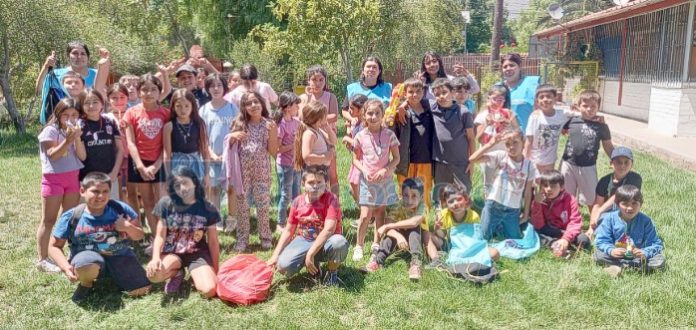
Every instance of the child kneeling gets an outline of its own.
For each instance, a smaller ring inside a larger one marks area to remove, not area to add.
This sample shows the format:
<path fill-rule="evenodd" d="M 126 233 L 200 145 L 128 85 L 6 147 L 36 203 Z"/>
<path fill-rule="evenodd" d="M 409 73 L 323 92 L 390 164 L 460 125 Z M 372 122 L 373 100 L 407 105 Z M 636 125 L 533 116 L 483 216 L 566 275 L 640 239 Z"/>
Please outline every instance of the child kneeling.
<path fill-rule="evenodd" d="M 148 293 L 151 285 L 130 246 L 129 240 L 141 240 L 144 235 L 137 213 L 125 203 L 110 200 L 111 180 L 107 174 L 99 172 L 92 172 L 87 174 L 81 183 L 80 193 L 85 203 L 63 213 L 53 232 L 49 246 L 49 254 L 70 281 L 79 283 L 72 297 L 73 302 L 80 302 L 89 296 L 93 291 L 94 282 L 102 275 L 109 275 L 120 289 L 127 291 L 129 296 L 139 296 Z M 69 244 L 71 259 L 66 259 L 63 250 L 66 240 Z"/>
<path fill-rule="evenodd" d="M 564 176 L 557 169 L 540 173 L 539 180 L 540 191 L 535 194 L 535 199 L 532 204 L 531 224 L 542 237 L 547 237 L 555 255 L 559 257 L 564 257 L 568 255 L 568 249 L 571 243 L 578 248 L 590 249 L 591 245 L 590 238 L 581 232 L 582 224 L 582 219 L 576 199 L 564 189 Z"/>
<path fill-rule="evenodd" d="M 341 216 L 340 207 L 336 196 L 326 189 L 326 184 L 328 180 L 328 166 L 312 165 L 305 168 L 302 177 L 304 192 L 294 200 L 291 206 L 288 222 L 279 240 L 271 258 L 267 262 L 268 266 L 277 267 L 278 271 L 289 277 L 299 272 L 304 265 L 309 273 L 323 279 L 324 285 L 338 285 L 337 269 L 347 256 L 348 250 L 348 242 L 342 235 Z M 319 262 L 327 262 L 327 272 L 323 275 Z"/>
<path fill-rule="evenodd" d="M 620 210 L 604 214 L 597 229 L 595 242 L 596 248 L 593 258 L 599 265 L 607 266 L 604 271 L 613 277 L 618 277 L 623 268 L 631 267 L 640 269 L 645 272 L 663 268 L 665 264 L 665 259 L 662 253 L 664 246 L 656 231 L 654 224 L 650 217 L 640 211 L 643 201 L 642 193 L 638 188 L 632 185 L 625 185 L 618 188 L 615 195 L 615 202 Z"/>
<path fill-rule="evenodd" d="M 424 185 L 420 180 L 416 180 L 412 178 L 407 178 L 401 185 L 402 199 L 400 203 L 389 207 L 387 213 L 385 224 L 377 230 L 380 237 L 383 237 L 377 252 L 363 270 L 370 272 L 375 272 L 383 266 L 386 259 L 394 250 L 397 247 L 402 250 L 409 250 L 411 255 L 411 264 L 408 271 L 410 279 L 417 280 L 421 278 L 421 258 L 422 254 L 421 241 L 421 230 L 423 229 L 425 216 L 425 209 L 423 201 L 423 195 Z"/>

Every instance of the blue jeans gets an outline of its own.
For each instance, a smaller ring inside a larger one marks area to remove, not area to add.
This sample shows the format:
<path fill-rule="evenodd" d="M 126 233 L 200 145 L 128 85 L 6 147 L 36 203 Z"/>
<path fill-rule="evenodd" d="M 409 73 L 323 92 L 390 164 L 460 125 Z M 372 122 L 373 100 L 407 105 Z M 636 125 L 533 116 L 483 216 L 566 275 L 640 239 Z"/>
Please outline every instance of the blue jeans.
<path fill-rule="evenodd" d="M 486 200 L 481 213 L 481 231 L 485 240 L 489 240 L 496 234 L 500 233 L 502 228 L 502 234 L 505 239 L 518 239 L 523 237 L 519 226 L 520 208 L 510 208 L 492 200 Z"/>
<path fill-rule="evenodd" d="M 308 251 L 314 243 L 314 241 L 307 241 L 304 237 L 298 236 L 291 241 L 283 250 L 278 258 L 277 267 L 279 271 L 289 277 L 300 271 L 305 265 L 305 259 Z M 315 265 L 319 268 L 319 262 L 333 261 L 341 264 L 346 258 L 348 253 L 349 243 L 342 235 L 334 234 L 328 238 L 323 247 L 319 251 L 315 257 Z"/>
<path fill-rule="evenodd" d="M 292 166 L 284 166 L 277 164 L 276 168 L 279 190 L 278 213 L 278 224 L 283 226 L 286 224 L 288 205 L 300 194 L 301 174 L 299 171 L 295 171 Z"/>

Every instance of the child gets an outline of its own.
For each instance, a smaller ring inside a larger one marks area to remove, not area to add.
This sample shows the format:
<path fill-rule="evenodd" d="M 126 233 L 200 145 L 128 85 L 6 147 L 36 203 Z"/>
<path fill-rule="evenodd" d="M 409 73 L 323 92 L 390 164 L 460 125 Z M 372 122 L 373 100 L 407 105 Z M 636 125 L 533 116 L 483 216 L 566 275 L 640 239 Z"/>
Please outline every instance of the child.
<path fill-rule="evenodd" d="M 384 114 L 383 103 L 378 100 L 368 100 L 362 109 L 361 117 L 366 126 L 355 137 L 353 147 L 357 152 L 353 154 L 353 164 L 361 171 L 359 200 L 360 208 L 360 216 L 358 224 L 357 244 L 353 253 L 353 260 L 358 261 L 362 259 L 364 242 L 369 221 L 373 216 L 375 219 L 375 229 L 372 250 L 379 248 L 377 230 L 383 225 L 386 206 L 395 204 L 398 198 L 395 189 L 393 179 L 393 172 L 399 161 L 399 142 L 394 132 L 381 126 Z"/>
<path fill-rule="evenodd" d="M 105 101 L 101 93 L 93 89 L 89 89 L 86 94 L 82 95 L 81 106 L 84 112 L 84 117 L 81 140 L 84 145 L 86 152 L 86 158 L 82 159 L 84 167 L 80 169 L 79 180 L 84 179 L 87 174 L 91 172 L 98 172 L 107 173 L 111 180 L 112 189 L 110 199 L 119 200 L 119 195 L 118 174 L 120 170 L 125 150 L 121 141 L 122 138 L 119 131 L 118 124 L 110 117 L 101 113 L 104 108 Z"/>
<path fill-rule="evenodd" d="M 127 109 L 141 103 L 139 96 L 139 88 L 140 80 L 138 76 L 130 74 L 126 74 L 119 79 L 119 84 L 125 86 L 128 92 L 128 96 Z"/>
<path fill-rule="evenodd" d="M 595 195 L 595 190 L 598 182 L 596 166 L 600 142 L 607 156 L 611 156 L 614 148 L 611 139 L 610 130 L 606 124 L 597 119 L 597 111 L 601 102 L 601 96 L 595 91 L 583 91 L 578 97 L 574 106 L 581 112 L 581 117 L 573 117 L 564 127 L 568 129 L 568 138 L 562 158 L 561 167 L 561 172 L 564 176 L 565 188 L 571 194 L 577 196 L 579 204 L 588 206 L 591 213 Z"/>
<path fill-rule="evenodd" d="M 474 121 L 476 128 L 476 138 L 481 147 L 488 143 L 492 137 L 510 129 L 519 129 L 519 125 L 513 112 L 503 107 L 505 103 L 507 88 L 499 85 L 493 85 L 488 93 L 487 107 L 477 115 Z M 495 177 L 495 173 L 493 169 L 483 165 L 482 170 L 484 185 L 484 197 L 491 190 L 491 186 Z M 499 150 L 506 150 L 503 142 L 491 147 L 490 151 Z"/>
<path fill-rule="evenodd" d="M 241 79 L 239 70 L 232 70 L 229 74 L 227 81 L 227 90 L 225 93 L 226 95 L 228 91 L 231 91 L 235 89 L 240 85 L 241 85 Z"/>
<path fill-rule="evenodd" d="M 209 180 L 207 164 L 209 159 L 208 152 L 208 144 L 205 124 L 198 113 L 198 107 L 196 98 L 189 90 L 181 88 L 174 91 L 171 100 L 171 119 L 164 127 L 163 139 L 164 145 L 164 162 L 167 174 L 177 167 L 186 167 L 192 169 L 202 183 L 207 188 Z"/>
<path fill-rule="evenodd" d="M 433 169 L 435 186 L 454 182 L 455 179 L 464 184 L 469 192 L 471 188 L 471 172 L 469 157 L 475 152 L 475 147 L 472 114 L 458 105 L 453 100 L 452 86 L 446 78 L 439 78 L 431 85 L 436 102 L 430 104 L 435 128 L 433 154 L 434 165 Z"/>
<path fill-rule="evenodd" d="M 269 223 L 270 197 L 271 184 L 269 154 L 275 157 L 278 147 L 277 126 L 269 117 L 269 112 L 263 98 L 258 92 L 250 91 L 243 93 L 240 102 L 240 112 L 233 125 L 230 135 L 230 146 L 225 148 L 231 148 L 233 144 L 237 143 L 237 148 L 242 187 L 233 187 L 247 193 L 235 193 L 239 220 L 236 230 L 237 234 L 237 240 L 234 250 L 241 253 L 247 249 L 250 227 L 249 220 L 251 211 L 248 202 L 248 197 L 253 196 L 256 206 L 259 235 L 262 249 L 267 250 L 272 247 L 272 238 Z M 227 173 L 228 177 L 233 173 Z"/>
<path fill-rule="evenodd" d="M 128 162 L 128 143 L 126 137 L 126 124 L 124 118 L 127 106 L 129 92 L 124 85 L 117 83 L 113 83 L 107 90 L 107 96 L 109 103 L 106 111 L 106 115 L 113 119 L 117 124 L 120 135 L 120 139 L 122 143 L 123 157 L 118 175 L 118 187 L 120 187 L 119 200 L 125 201 L 129 201 L 128 194 L 138 194 L 134 184 L 127 184 Z M 138 210 L 140 209 L 139 205 L 128 205 L 132 208 Z"/>
<path fill-rule="evenodd" d="M 438 200 L 442 207 L 437 213 L 434 221 L 427 226 L 428 231 L 424 232 L 424 239 L 423 241 L 426 246 L 428 256 L 431 261 L 427 268 L 439 268 L 444 267 L 444 263 L 440 256 L 439 251 L 446 252 L 450 249 L 449 238 L 449 233 L 452 228 L 461 224 L 478 224 L 480 220 L 479 214 L 474 210 L 470 208 L 471 200 L 465 188 L 460 182 L 456 184 L 446 184 L 439 192 Z M 497 260 L 499 255 L 498 250 L 488 247 L 488 252 L 493 260 Z"/>
<path fill-rule="evenodd" d="M 431 207 L 431 198 L 433 177 L 432 173 L 433 145 L 434 124 L 429 102 L 423 98 L 424 88 L 423 82 L 412 77 L 404 82 L 404 86 L 406 98 L 406 119 L 404 125 L 399 121 L 393 126 L 400 143 L 399 149 L 400 159 L 396 169 L 397 179 L 402 186 L 407 177 L 419 178 L 424 185 L 424 200 L 427 207 Z"/>
<path fill-rule="evenodd" d="M 233 104 L 226 101 L 223 96 L 228 92 L 227 85 L 220 74 L 212 74 L 205 78 L 205 89 L 207 94 L 211 96 L 211 101 L 203 105 L 200 109 L 200 116 L 205 123 L 206 129 L 208 136 L 209 171 L 208 176 L 209 184 L 207 194 L 208 198 L 217 209 L 221 211 L 222 184 L 225 179 L 225 175 L 222 165 L 222 156 L 224 149 L 224 138 L 229 132 L 232 123 L 239 112 L 238 108 Z M 234 194 L 228 194 L 228 202 L 229 204 L 228 215 L 224 225 L 224 232 L 231 233 L 235 228 L 237 221 L 236 216 L 237 212 L 236 203 L 236 199 Z M 221 220 L 218 224 L 218 229 L 223 231 L 223 224 Z"/>
<path fill-rule="evenodd" d="M 465 107 L 472 115 L 475 119 L 477 112 L 477 110 L 475 106 L 475 102 L 471 99 L 469 97 L 470 84 L 468 79 L 464 77 L 456 77 L 451 80 L 451 82 L 453 89 L 454 99 L 456 103 L 460 105 L 460 107 Z"/>
<path fill-rule="evenodd" d="M 537 87 L 535 99 L 536 110 L 530 115 L 526 129 L 525 157 L 533 162 L 540 173 L 554 169 L 557 156 L 557 152 L 559 140 L 563 125 L 574 116 L 574 112 L 554 109 L 555 102 L 557 94 L 556 90 L 553 86 L 545 84 Z"/>
<path fill-rule="evenodd" d="M 593 258 L 599 265 L 606 266 L 605 270 L 611 277 L 619 277 L 623 267 L 639 268 L 645 272 L 663 268 L 665 263 L 663 252 L 664 246 L 656 231 L 654 224 L 651 218 L 640 211 L 643 203 L 643 197 L 639 187 L 628 184 L 618 188 L 614 199 L 619 210 L 602 215 L 603 220 L 597 229 L 595 242 L 596 248 Z"/>
<path fill-rule="evenodd" d="M 331 162 L 336 156 L 335 151 L 335 147 L 337 139 L 335 133 L 330 127 L 327 120 L 327 107 L 322 103 L 318 101 L 311 101 L 302 109 L 302 124 L 298 129 L 296 134 L 294 150 L 295 156 L 294 160 L 295 164 L 295 170 L 300 171 L 306 166 L 315 165 L 319 165 L 330 166 Z M 330 190 L 338 197 L 338 186 L 332 186 Z"/>
<path fill-rule="evenodd" d="M 166 294 L 172 294 L 177 293 L 184 278 L 183 268 L 187 268 L 197 290 L 206 298 L 213 298 L 216 294 L 217 273 L 219 265 L 219 245 L 215 223 L 220 221 L 220 215 L 216 208 L 205 200 L 204 190 L 197 176 L 189 167 L 176 167 L 172 172 L 167 183 L 168 196 L 163 197 L 158 203 L 153 213 L 159 218 L 158 222 L 152 257 L 147 266 L 147 277 L 154 283 L 167 281 L 164 289 Z"/>
<path fill-rule="evenodd" d="M 600 217 L 603 213 L 617 210 L 617 204 L 614 199 L 614 195 L 619 187 L 626 185 L 632 185 L 641 190 L 642 178 L 638 173 L 631 171 L 633 164 L 633 155 L 631 149 L 621 146 L 616 148 L 612 151 L 610 164 L 614 172 L 601 178 L 598 182 L 595 191 L 596 196 L 592 209 L 588 234 L 590 237 L 599 224 Z"/>
<path fill-rule="evenodd" d="M 531 223 L 540 235 L 549 237 L 554 242 L 550 245 L 553 249 L 554 254 L 559 257 L 563 257 L 568 255 L 568 249 L 571 244 L 578 248 L 589 249 L 591 244 L 590 240 L 585 234 L 581 233 L 582 223 L 582 218 L 579 211 L 577 202 L 571 194 L 564 190 L 564 180 L 562 174 L 556 170 L 550 170 L 539 175 L 539 183 L 540 191 L 535 194 L 535 199 L 532 204 L 531 215 Z"/>
<path fill-rule="evenodd" d="M 124 120 L 126 124 L 126 131 L 129 151 L 128 178 L 128 183 L 134 183 L 141 196 L 144 209 L 150 231 L 154 234 L 157 222 L 152 213 L 156 202 L 164 191 L 162 184 L 165 179 L 165 173 L 162 167 L 163 161 L 162 157 L 163 143 L 163 128 L 170 119 L 170 111 L 159 105 L 159 97 L 162 90 L 162 84 L 158 78 L 151 74 L 146 74 L 141 77 L 139 84 L 139 91 L 142 102 L 127 111 Z M 130 205 L 137 205 L 137 194 L 129 195 Z"/>
<path fill-rule="evenodd" d="M 342 138 L 342 141 L 350 152 L 354 153 L 355 151 L 353 147 L 354 138 L 363 127 L 362 123 L 359 119 L 361 110 L 368 99 L 365 95 L 357 94 L 351 97 L 349 101 L 349 107 L 351 114 L 355 119 L 354 122 L 346 121 L 347 130 L 348 134 Z M 355 203 L 359 203 L 359 193 L 360 171 L 352 163 L 348 175 L 348 180 L 350 185 L 351 193 Z"/>
<path fill-rule="evenodd" d="M 67 71 L 61 79 L 61 84 L 68 94 L 68 97 L 76 98 L 80 96 L 80 95 L 85 89 L 85 81 L 84 77 L 80 74 L 76 72 L 72 71 Z"/>
<path fill-rule="evenodd" d="M 406 178 L 401 185 L 402 199 L 400 203 L 389 207 L 385 220 L 385 224 L 378 229 L 378 235 L 382 238 L 379 249 L 368 264 L 363 268 L 368 272 L 374 272 L 383 267 L 385 261 L 393 251 L 397 248 L 401 250 L 410 250 L 411 262 L 408 272 L 410 280 L 419 280 L 421 277 L 421 259 L 422 255 L 421 240 L 421 232 L 423 225 L 427 231 L 427 226 L 424 225 L 426 212 L 423 202 L 424 185 L 420 180 L 412 178 Z"/>
<path fill-rule="evenodd" d="M 481 229 L 484 240 L 490 240 L 494 235 L 500 233 L 498 227 L 502 227 L 502 234 L 505 239 L 517 239 L 522 237 L 519 225 L 529 219 L 533 182 L 538 175 L 536 169 L 531 162 L 525 158 L 522 152 L 524 141 L 521 131 L 515 129 L 493 136 L 491 140 L 470 157 L 472 162 L 483 162 L 496 173 L 491 190 L 487 193 L 484 207 L 481 216 Z M 500 140 L 505 142 L 506 151 L 491 151 Z"/>
<path fill-rule="evenodd" d="M 278 127 L 278 151 L 279 155 L 276 159 L 276 172 L 279 185 L 280 197 L 278 203 L 278 220 L 277 231 L 281 233 L 286 224 L 287 212 L 290 202 L 300 194 L 301 172 L 294 169 L 294 146 L 295 138 L 298 128 L 301 124 L 297 117 L 300 101 L 297 95 L 291 92 L 282 92 L 279 98 L 279 105 L 282 116 L 276 120 Z"/>
<path fill-rule="evenodd" d="M 40 157 L 42 168 L 41 193 L 42 199 L 42 218 L 36 234 L 38 258 L 36 266 L 40 271 L 56 273 L 61 269 L 47 259 L 50 236 L 60 209 L 67 210 L 78 204 L 80 200 L 79 171 L 83 166 L 79 158 L 85 158 L 86 152 L 81 142 L 82 128 L 82 111 L 77 101 L 71 98 L 67 98 L 60 101 L 55 108 L 52 115 L 38 137 L 40 149 Z"/>
<path fill-rule="evenodd" d="M 92 172 L 85 176 L 81 182 L 80 193 L 86 203 L 64 212 L 53 232 L 49 248 L 49 253 L 69 280 L 73 282 L 78 281 L 78 285 L 72 297 L 73 302 L 80 302 L 89 296 L 93 291 L 94 282 L 104 274 L 108 274 L 119 288 L 126 291 L 129 296 L 139 296 L 149 293 L 150 283 L 143 268 L 130 247 L 130 240 L 141 240 L 144 234 L 137 213 L 125 203 L 109 199 L 111 184 L 111 179 L 106 173 Z M 66 259 L 62 249 L 67 241 L 70 245 L 70 258 Z"/>
<path fill-rule="evenodd" d="M 306 168 L 302 177 L 304 192 L 294 200 L 291 207 L 287 225 L 284 230 L 270 259 L 267 264 L 273 267 L 277 266 L 279 271 L 289 277 L 299 272 L 303 266 L 307 266 L 307 271 L 323 280 L 325 285 L 338 285 L 339 279 L 337 273 L 337 269 L 346 258 L 348 251 L 348 241 L 342 236 L 341 211 L 336 196 L 326 189 L 326 184 L 328 180 L 328 168 L 324 166 L 313 165 Z M 327 272 L 323 277 L 319 262 L 327 262 Z"/>

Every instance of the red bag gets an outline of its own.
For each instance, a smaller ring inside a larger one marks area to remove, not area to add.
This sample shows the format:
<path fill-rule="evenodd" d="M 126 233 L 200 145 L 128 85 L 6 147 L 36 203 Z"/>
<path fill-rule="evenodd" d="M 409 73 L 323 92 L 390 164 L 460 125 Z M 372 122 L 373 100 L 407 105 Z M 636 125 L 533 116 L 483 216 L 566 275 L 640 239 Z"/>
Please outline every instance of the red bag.
<path fill-rule="evenodd" d="M 241 305 L 249 305 L 265 301 L 268 297 L 273 278 L 273 269 L 265 264 L 265 262 L 250 254 L 238 255 L 226 261 L 221 267 L 217 276 L 218 283 L 217 288 L 217 295 L 222 300 Z"/>

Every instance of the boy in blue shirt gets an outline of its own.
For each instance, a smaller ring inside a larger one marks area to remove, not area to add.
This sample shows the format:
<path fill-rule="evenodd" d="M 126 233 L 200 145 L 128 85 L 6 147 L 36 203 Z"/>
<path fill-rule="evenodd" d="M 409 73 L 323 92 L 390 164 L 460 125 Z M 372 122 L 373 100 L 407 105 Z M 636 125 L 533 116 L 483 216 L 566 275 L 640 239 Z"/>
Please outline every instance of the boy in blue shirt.
<path fill-rule="evenodd" d="M 49 254 L 70 281 L 79 283 L 72 297 L 73 301 L 77 303 L 88 297 L 93 291 L 94 283 L 101 274 L 108 274 L 119 287 L 131 296 L 139 296 L 148 293 L 150 286 L 145 271 L 138 261 L 130 246 L 130 240 L 141 240 L 144 235 L 137 213 L 125 203 L 109 200 L 111 185 L 109 175 L 99 172 L 90 172 L 81 182 L 81 196 L 86 202 L 62 214 L 53 231 L 49 246 Z M 70 248 L 70 258 L 66 259 L 62 249 L 67 241 Z"/>
<path fill-rule="evenodd" d="M 615 200 L 619 210 L 607 213 L 602 216 L 602 220 L 596 231 L 596 238 L 595 242 L 596 248 L 593 258 L 598 264 L 606 266 L 605 271 L 614 278 L 619 276 L 623 268 L 628 267 L 637 268 L 646 272 L 663 268 L 665 263 L 662 253 L 664 247 L 662 242 L 658 236 L 651 218 L 640 211 L 643 201 L 642 192 L 634 185 L 625 185 L 618 188 L 615 195 Z"/>

